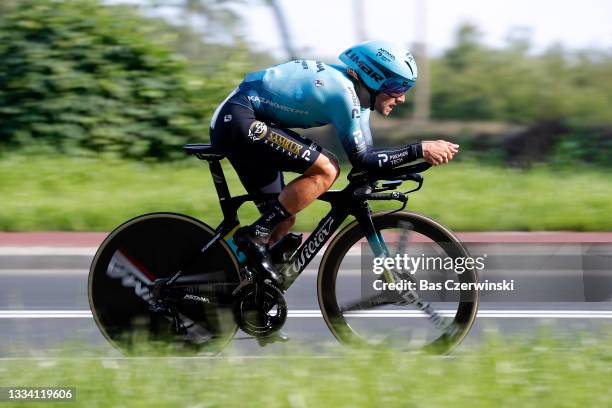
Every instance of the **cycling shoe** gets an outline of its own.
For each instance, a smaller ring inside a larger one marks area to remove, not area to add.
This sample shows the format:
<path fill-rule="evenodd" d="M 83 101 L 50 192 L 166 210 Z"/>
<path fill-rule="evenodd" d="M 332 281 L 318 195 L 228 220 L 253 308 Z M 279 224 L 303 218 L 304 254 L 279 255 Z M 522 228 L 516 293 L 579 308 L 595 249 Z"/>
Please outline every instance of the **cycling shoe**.
<path fill-rule="evenodd" d="M 278 273 L 275 268 L 271 259 L 266 242 L 262 242 L 261 238 L 264 233 L 259 230 L 254 233 L 252 226 L 246 226 L 238 229 L 233 237 L 235 243 L 239 250 L 243 251 L 252 265 L 255 267 L 256 271 L 262 274 L 266 278 L 271 280 L 274 285 L 278 287 L 282 284 L 283 280 L 282 274 Z"/>
<path fill-rule="evenodd" d="M 283 237 L 270 247 L 269 251 L 272 261 L 276 265 L 288 262 L 295 251 L 298 249 L 302 242 L 302 234 L 298 234 L 290 232 Z"/>

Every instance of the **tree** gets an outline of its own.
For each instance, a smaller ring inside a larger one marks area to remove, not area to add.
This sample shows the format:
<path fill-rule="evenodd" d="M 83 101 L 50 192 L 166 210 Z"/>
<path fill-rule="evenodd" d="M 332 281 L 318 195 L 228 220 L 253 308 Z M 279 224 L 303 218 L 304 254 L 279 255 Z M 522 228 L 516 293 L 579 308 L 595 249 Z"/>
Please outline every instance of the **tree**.
<path fill-rule="evenodd" d="M 466 69 L 474 58 L 478 58 L 482 53 L 483 49 L 481 42 L 482 35 L 475 25 L 469 23 L 465 23 L 457 29 L 456 40 L 456 45 L 446 52 L 444 57 L 449 67 L 455 70 L 461 70 Z"/>
<path fill-rule="evenodd" d="M 507 37 L 507 46 L 503 48 L 493 48 L 485 46 L 476 27 L 468 24 L 458 30 L 455 45 L 441 57 L 432 61 L 432 116 L 440 119 L 495 120 L 523 123 L 568 118 L 575 122 L 593 123 L 610 123 L 609 113 L 612 108 L 612 53 L 604 51 L 568 51 L 558 45 L 539 56 L 531 52 L 530 30 L 520 28 L 511 30 Z"/>
<path fill-rule="evenodd" d="M 240 54 L 240 49 L 213 47 L 211 53 L 227 52 L 233 58 L 217 59 L 205 69 L 197 70 L 172 49 L 176 33 L 160 20 L 142 17 L 134 8 L 123 6 L 105 6 L 94 0 L 25 0 L 17 2 L 19 6 L 0 15 L 0 143 L 11 146 L 46 145 L 62 152 L 85 154 L 108 154 L 137 158 L 143 157 L 165 159 L 184 156 L 179 146 L 190 141 L 202 141 L 208 133 L 209 116 L 216 106 L 252 66 L 247 54 Z"/>

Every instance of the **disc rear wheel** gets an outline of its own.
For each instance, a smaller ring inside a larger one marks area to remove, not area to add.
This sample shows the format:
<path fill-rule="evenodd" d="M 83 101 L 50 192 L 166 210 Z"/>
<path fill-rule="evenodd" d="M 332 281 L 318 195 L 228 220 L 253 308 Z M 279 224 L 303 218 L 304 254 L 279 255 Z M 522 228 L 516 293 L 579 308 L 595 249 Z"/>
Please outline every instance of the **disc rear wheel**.
<path fill-rule="evenodd" d="M 232 293 L 239 285 L 238 265 L 232 250 L 221 240 L 213 245 L 202 255 L 201 250 L 216 234 L 210 227 L 191 217 L 170 213 L 155 213 L 140 216 L 126 222 L 110 234 L 100 247 L 93 260 L 89 277 L 89 301 L 94 318 L 103 335 L 122 352 L 145 352 L 153 347 L 155 352 L 218 352 L 230 341 L 237 329 L 232 314 Z M 153 284 L 158 279 L 171 278 L 179 269 L 184 273 L 172 287 L 172 296 L 167 301 L 157 302 Z"/>

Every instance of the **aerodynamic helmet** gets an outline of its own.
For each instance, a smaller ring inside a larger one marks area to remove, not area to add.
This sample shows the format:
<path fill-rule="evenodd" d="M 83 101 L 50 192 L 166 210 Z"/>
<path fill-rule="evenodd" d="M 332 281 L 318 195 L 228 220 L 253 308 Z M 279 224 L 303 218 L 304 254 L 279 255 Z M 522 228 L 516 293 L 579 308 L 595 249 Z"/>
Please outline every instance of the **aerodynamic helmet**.
<path fill-rule="evenodd" d="M 368 41 L 356 45 L 346 50 L 338 58 L 358 74 L 360 78 L 370 90 L 376 93 L 382 92 L 388 94 L 403 94 L 413 87 L 418 75 L 417 65 L 411 53 L 400 45 L 385 41 Z"/>

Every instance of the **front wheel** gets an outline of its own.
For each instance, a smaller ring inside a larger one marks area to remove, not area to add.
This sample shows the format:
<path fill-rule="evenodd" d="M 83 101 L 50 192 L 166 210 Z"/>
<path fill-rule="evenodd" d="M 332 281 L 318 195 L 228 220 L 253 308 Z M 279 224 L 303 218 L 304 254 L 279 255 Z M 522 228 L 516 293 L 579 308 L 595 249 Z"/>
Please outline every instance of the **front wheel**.
<path fill-rule="evenodd" d="M 91 265 L 88 289 L 90 306 L 96 323 L 104 336 L 121 351 L 138 353 L 151 351 L 156 353 L 197 352 L 218 352 L 230 341 L 237 329 L 232 313 L 232 293 L 239 285 L 238 263 L 230 247 L 221 239 L 202 253 L 202 249 L 215 235 L 215 231 L 204 223 L 185 215 L 170 213 L 152 213 L 133 218 L 115 229 L 104 241 L 97 252 Z M 180 270 L 184 273 L 172 287 L 173 295 L 160 304 L 154 288 L 154 281 L 172 277 Z"/>
<path fill-rule="evenodd" d="M 320 264 L 318 279 L 318 299 L 325 322 L 335 337 L 343 343 L 361 346 L 387 346 L 399 350 L 422 349 L 438 353 L 450 352 L 467 335 L 475 319 L 478 307 L 478 292 L 473 285 L 465 285 L 466 289 L 457 290 L 458 284 L 477 283 L 477 275 L 475 269 L 464 268 L 465 260 L 471 256 L 450 230 L 431 219 L 419 214 L 408 212 L 398 212 L 390 214 L 381 213 L 373 214 L 372 220 L 386 258 L 394 258 L 386 266 L 376 259 L 382 254 L 372 252 L 373 237 L 365 237 L 359 222 L 353 222 L 339 232 L 327 249 Z M 405 299 L 410 287 L 416 290 L 410 292 L 419 299 L 408 303 Z M 386 285 L 391 281 L 401 284 L 394 286 Z"/>

